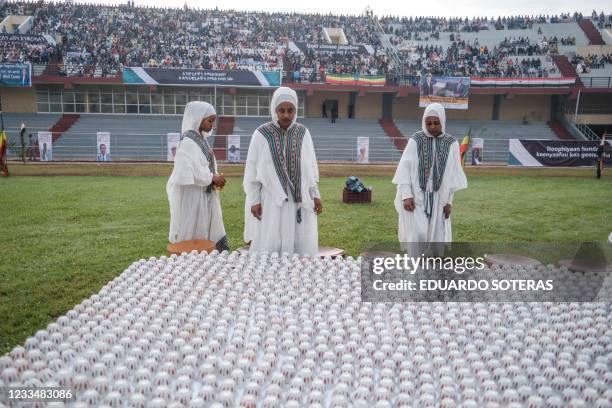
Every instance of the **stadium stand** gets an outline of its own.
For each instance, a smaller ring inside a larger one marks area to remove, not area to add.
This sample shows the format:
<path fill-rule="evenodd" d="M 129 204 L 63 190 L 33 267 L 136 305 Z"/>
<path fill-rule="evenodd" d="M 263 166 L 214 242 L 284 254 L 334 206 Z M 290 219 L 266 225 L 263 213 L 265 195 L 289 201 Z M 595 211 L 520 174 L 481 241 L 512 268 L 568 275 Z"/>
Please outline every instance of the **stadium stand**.
<path fill-rule="evenodd" d="M 54 159 L 59 160 L 94 160 L 96 152 L 96 133 L 102 131 L 111 133 L 110 153 L 114 160 L 138 159 L 159 161 L 167 159 L 167 133 L 180 132 L 181 117 L 167 116 L 149 116 L 144 120 L 138 116 L 114 115 L 81 115 L 78 121 L 54 143 Z M 379 121 L 362 119 L 342 120 L 332 125 L 325 119 L 303 118 L 299 121 L 309 128 L 315 145 L 317 159 L 323 161 L 354 161 L 357 155 L 356 148 L 357 137 L 366 136 L 370 138 L 370 160 L 386 162 L 399 160 L 403 143 L 421 126 L 419 121 L 398 120 L 394 121 L 401 134 L 397 136 L 400 143 L 390 138 Z M 471 128 L 471 136 L 485 139 L 484 162 L 506 162 L 508 153 L 508 139 L 516 138 L 558 140 L 557 136 L 545 122 L 531 122 L 526 124 L 519 121 L 450 121 L 447 131 L 460 141 Z M 27 124 L 29 134 L 48 130 L 60 119 L 57 115 L 27 114 L 7 114 L 4 119 L 10 134 L 17 135 L 22 120 Z M 236 118 L 232 133 L 241 136 L 241 159 L 245 160 L 251 136 L 255 129 L 265 122 L 266 118 Z M 218 148 L 218 140 L 225 140 L 226 131 L 218 131 L 210 142 Z"/>
<path fill-rule="evenodd" d="M 371 161 L 387 161 L 398 160 L 401 155 L 376 121 L 361 119 L 339 121 L 332 125 L 325 119 L 306 118 L 300 121 L 309 129 L 314 142 L 317 160 L 324 161 L 355 161 L 357 156 L 356 142 L 358 136 L 369 136 L 370 150 L 369 156 Z M 246 159 L 247 147 L 250 142 L 250 138 L 254 130 L 263 123 L 261 119 L 245 118 L 238 118 L 234 130 L 235 134 L 241 135 L 241 158 Z"/>
<path fill-rule="evenodd" d="M 22 123 L 26 125 L 27 133 L 35 133 L 39 131 L 48 131 L 57 121 L 60 117 L 60 115 L 54 114 L 47 114 L 47 115 L 32 113 L 3 113 L 3 121 L 5 130 L 7 131 L 9 135 L 19 133 Z"/>
<path fill-rule="evenodd" d="M 141 160 L 165 160 L 167 149 L 167 133 L 180 132 L 181 117 L 165 116 L 151 116 L 144 120 L 138 116 L 120 115 L 81 115 L 79 121 L 60 137 L 54 145 L 54 157 L 58 160 L 95 159 L 96 153 L 96 134 L 100 131 L 111 133 L 110 152 L 112 159 L 127 159 L 137 157 Z"/>
<path fill-rule="evenodd" d="M 25 124 L 26 128 L 26 132 L 24 137 L 24 141 L 27 146 L 28 140 L 28 135 L 32 134 L 35 139 L 39 131 L 51 131 L 55 123 L 60 119 L 61 115 L 57 114 L 16 113 L 2 113 L 2 120 L 4 128 L 7 133 L 9 144 L 18 146 L 20 143 L 20 133 L 21 125 Z"/>
<path fill-rule="evenodd" d="M 209 10 L 136 7 L 133 2 L 119 6 L 61 3 L 4 2 L 1 8 L 2 17 L 13 15 L 32 15 L 35 22 L 27 33 L 33 37 L 30 44 L 0 43 L 0 58 L 4 61 L 30 61 L 36 64 L 51 64 L 49 72 L 70 76 L 117 76 L 123 66 L 182 68 L 284 70 L 287 81 L 321 82 L 325 73 L 354 73 L 380 75 L 388 74 L 391 63 L 382 45 L 390 41 L 409 60 L 405 68 L 413 74 L 419 70 L 441 70 L 445 73 L 466 72 L 471 75 L 514 77 L 518 76 L 539 77 L 559 74 L 550 60 L 553 53 L 573 53 L 577 46 L 589 45 L 589 35 L 600 35 L 592 21 L 601 29 L 605 29 L 612 17 L 595 13 L 588 19 L 580 14 L 553 16 L 466 19 L 373 17 L 366 14 L 355 16 L 242 12 L 227 10 Z M 367 45 L 370 53 L 303 52 L 286 48 L 290 42 L 318 44 L 331 42 L 329 30 L 341 29 L 342 40 L 349 44 Z M 537 62 L 522 66 L 506 57 L 524 54 Z M 54 36 L 60 40 L 56 47 L 35 38 L 44 34 Z M 435 53 L 423 53 L 423 47 L 435 47 Z"/>

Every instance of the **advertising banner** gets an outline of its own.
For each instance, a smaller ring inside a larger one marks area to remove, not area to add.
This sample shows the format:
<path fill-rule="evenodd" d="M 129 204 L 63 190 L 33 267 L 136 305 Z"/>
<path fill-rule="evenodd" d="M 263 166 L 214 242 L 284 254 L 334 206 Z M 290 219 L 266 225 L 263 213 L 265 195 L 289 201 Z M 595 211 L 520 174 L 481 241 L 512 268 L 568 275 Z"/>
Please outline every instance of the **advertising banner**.
<path fill-rule="evenodd" d="M 545 166 L 556 167 L 594 167 L 597 159 L 597 150 L 601 142 L 599 141 L 566 141 L 509 139 L 509 153 L 508 164 L 515 166 L 541 167 Z M 605 146 L 603 160 L 605 165 L 612 165 L 611 150 L 610 141 L 607 141 Z"/>
<path fill-rule="evenodd" d="M 470 77 L 447 77 L 433 76 L 429 74 L 421 77 L 420 88 L 420 94 L 419 107 L 426 107 L 432 103 L 440 103 L 447 109 L 468 109 L 468 104 L 470 84 Z"/>
<path fill-rule="evenodd" d="M 190 69 L 146 68 L 133 67 L 133 68 L 123 68 L 123 84 L 171 85 L 215 85 L 234 86 L 277 87 L 281 85 L 281 71 L 258 71 L 236 70 L 212 70 Z"/>

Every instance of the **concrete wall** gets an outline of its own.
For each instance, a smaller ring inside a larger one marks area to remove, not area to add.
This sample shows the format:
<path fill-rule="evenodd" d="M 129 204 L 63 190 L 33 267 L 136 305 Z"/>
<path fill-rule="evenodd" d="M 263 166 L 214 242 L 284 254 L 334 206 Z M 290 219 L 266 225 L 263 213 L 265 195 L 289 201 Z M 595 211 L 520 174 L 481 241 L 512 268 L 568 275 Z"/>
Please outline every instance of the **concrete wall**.
<path fill-rule="evenodd" d="M 2 110 L 5 112 L 32 113 L 37 113 L 36 93 L 36 89 L 33 87 L 28 88 L 8 87 L 0 87 L 0 95 L 2 103 Z"/>
<path fill-rule="evenodd" d="M 492 120 L 493 102 L 493 95 L 471 95 L 469 102 L 469 108 L 465 110 L 446 109 L 446 114 L 448 119 L 461 120 Z M 418 108 L 419 95 L 413 94 L 409 94 L 406 98 L 395 98 L 393 105 L 393 118 L 401 120 L 417 120 L 422 118 L 424 108 Z"/>
<path fill-rule="evenodd" d="M 363 96 L 356 96 L 355 118 L 360 119 L 380 119 L 382 116 L 382 108 L 383 98 L 382 93 L 367 93 Z"/>
<path fill-rule="evenodd" d="M 408 94 L 405 98 L 399 98 L 395 97 L 393 101 L 392 113 L 393 119 L 413 120 L 420 119 L 424 110 L 418 107 L 419 95 L 412 94 Z"/>
<path fill-rule="evenodd" d="M 524 117 L 529 121 L 546 121 L 550 120 L 551 95 L 514 95 L 510 97 L 502 97 L 500 108 L 500 120 L 523 120 Z"/>

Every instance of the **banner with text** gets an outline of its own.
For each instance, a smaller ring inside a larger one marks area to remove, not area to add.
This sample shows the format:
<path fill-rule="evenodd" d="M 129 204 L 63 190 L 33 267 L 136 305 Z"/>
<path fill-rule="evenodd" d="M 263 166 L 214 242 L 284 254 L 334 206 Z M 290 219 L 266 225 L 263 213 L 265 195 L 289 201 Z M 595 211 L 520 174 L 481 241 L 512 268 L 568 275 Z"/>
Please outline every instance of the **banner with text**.
<path fill-rule="evenodd" d="M 493 77 L 489 78 L 471 77 L 471 86 L 496 87 L 565 87 L 574 85 L 576 79 L 571 77 L 557 77 L 535 78 L 501 78 Z"/>
<path fill-rule="evenodd" d="M 580 167 L 585 166 L 590 167 L 594 166 L 597 159 L 597 150 L 601 142 L 599 141 L 566 141 L 544 140 L 531 140 L 509 139 L 509 151 L 508 164 L 515 166 L 540 167 L 544 166 L 559 167 Z M 607 140 L 604 151 L 604 165 L 612 165 L 612 148 L 609 141 Z"/>
<path fill-rule="evenodd" d="M 18 44 L 41 45 L 48 45 L 49 43 L 47 39 L 42 35 L 18 34 L 0 33 L 0 44 Z"/>
<path fill-rule="evenodd" d="M 364 45 L 360 44 L 316 44 L 300 42 L 295 42 L 295 44 L 300 50 L 303 53 L 313 52 L 318 53 L 346 54 L 369 54 L 368 50 Z"/>
<path fill-rule="evenodd" d="M 421 77 L 419 107 L 426 107 L 432 103 L 439 103 L 448 109 L 468 109 L 468 105 L 470 84 L 470 77 L 446 77 L 426 75 Z"/>
<path fill-rule="evenodd" d="M 32 67 L 30 63 L 2 63 L 0 66 L 0 85 L 4 86 L 23 87 L 31 87 Z"/>
<path fill-rule="evenodd" d="M 259 71 L 217 70 L 185 69 L 149 68 L 135 68 L 124 68 L 123 73 L 123 84 L 171 85 L 214 85 L 237 86 L 276 87 L 281 85 L 281 71 Z"/>

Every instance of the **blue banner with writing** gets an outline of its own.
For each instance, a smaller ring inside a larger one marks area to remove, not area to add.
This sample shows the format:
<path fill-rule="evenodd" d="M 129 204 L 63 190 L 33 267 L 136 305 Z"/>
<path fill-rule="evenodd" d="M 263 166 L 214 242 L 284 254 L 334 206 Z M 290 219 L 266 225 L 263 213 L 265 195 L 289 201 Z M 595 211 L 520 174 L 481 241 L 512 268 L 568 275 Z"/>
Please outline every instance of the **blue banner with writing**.
<path fill-rule="evenodd" d="M 32 68 L 30 63 L 0 63 L 0 85 L 5 86 L 24 87 L 28 87 L 32 86 L 31 79 Z"/>

